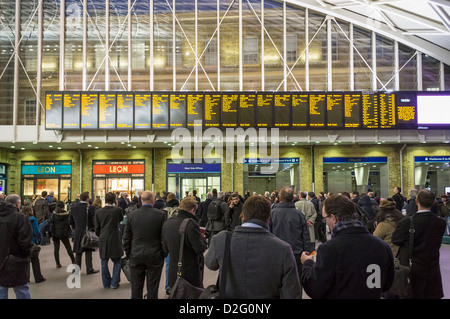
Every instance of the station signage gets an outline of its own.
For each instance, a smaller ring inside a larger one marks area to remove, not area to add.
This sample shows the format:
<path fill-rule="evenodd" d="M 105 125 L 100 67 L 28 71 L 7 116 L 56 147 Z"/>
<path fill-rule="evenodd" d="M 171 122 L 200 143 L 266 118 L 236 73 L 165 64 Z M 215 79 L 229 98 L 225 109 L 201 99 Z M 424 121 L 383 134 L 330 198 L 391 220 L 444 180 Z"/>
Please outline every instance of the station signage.
<path fill-rule="evenodd" d="M 145 172 L 145 165 L 143 164 L 121 164 L 111 165 L 107 164 L 103 165 L 99 164 L 94 164 L 93 167 L 93 174 L 144 174 Z"/>
<path fill-rule="evenodd" d="M 22 175 L 69 175 L 72 173 L 71 170 L 71 165 L 22 165 L 22 167 L 21 171 Z"/>

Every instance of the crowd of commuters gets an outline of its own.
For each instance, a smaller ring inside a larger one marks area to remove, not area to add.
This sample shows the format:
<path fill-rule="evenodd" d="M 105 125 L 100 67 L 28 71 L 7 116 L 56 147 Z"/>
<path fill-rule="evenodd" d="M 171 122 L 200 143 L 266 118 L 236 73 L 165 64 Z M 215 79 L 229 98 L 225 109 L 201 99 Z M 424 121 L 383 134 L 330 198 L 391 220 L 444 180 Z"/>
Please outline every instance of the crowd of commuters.
<path fill-rule="evenodd" d="M 95 274 L 100 271 L 93 268 L 92 250 L 83 248 L 82 239 L 86 229 L 94 231 L 99 238 L 99 256 L 101 260 L 101 278 L 104 289 L 119 288 L 123 259 L 128 261 L 130 273 L 131 299 L 157 298 L 162 271 L 165 263 L 165 288 L 168 296 L 177 278 L 181 236 L 179 230 L 184 220 L 188 220 L 184 242 L 181 271 L 183 278 L 195 286 L 202 287 L 205 266 L 221 275 L 223 271 L 226 232 L 232 232 L 224 298 L 302 298 L 303 289 L 310 298 L 400 298 L 391 289 L 398 264 L 411 267 L 407 298 L 443 298 L 443 292 L 439 261 L 439 251 L 449 215 L 450 199 L 448 194 L 437 197 L 432 191 L 410 189 L 407 199 L 396 186 L 390 198 L 378 198 L 372 191 L 365 194 L 342 192 L 338 194 L 329 194 L 300 191 L 297 195 L 291 187 L 284 187 L 279 191 L 251 194 L 247 190 L 243 197 L 237 192 L 224 192 L 214 189 L 207 193 L 203 202 L 194 191 L 179 199 L 175 193 L 142 191 L 130 200 L 127 193 L 107 193 L 103 202 L 99 199 L 92 200 L 88 191 L 83 193 L 69 206 L 45 192 L 34 202 L 21 208 L 21 198 L 14 194 L 0 197 L 0 298 L 8 298 L 8 289 L 13 288 L 17 298 L 29 298 L 30 263 L 36 283 L 45 282 L 39 263 L 40 246 L 50 243 L 49 237 L 53 238 L 56 269 L 61 267 L 59 252 L 62 242 L 72 262 L 81 268 L 84 254 L 87 275 Z M 414 244 L 411 255 L 409 251 L 410 227 L 414 227 Z M 109 269 L 109 259 L 112 263 L 112 275 Z"/>

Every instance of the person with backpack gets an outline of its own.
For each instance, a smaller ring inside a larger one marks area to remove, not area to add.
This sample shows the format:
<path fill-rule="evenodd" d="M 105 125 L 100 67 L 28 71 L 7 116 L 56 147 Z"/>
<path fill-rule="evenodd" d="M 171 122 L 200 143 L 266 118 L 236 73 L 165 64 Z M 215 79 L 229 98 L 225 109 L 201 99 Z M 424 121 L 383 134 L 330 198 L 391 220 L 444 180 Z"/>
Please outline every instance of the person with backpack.
<path fill-rule="evenodd" d="M 162 210 L 166 212 L 166 218 L 167 220 L 173 218 L 177 216 L 179 207 L 179 202 L 175 194 L 171 192 L 167 196 L 167 203 L 165 207 Z"/>
<path fill-rule="evenodd" d="M 70 243 L 70 239 L 71 231 L 69 223 L 69 212 L 64 209 L 64 201 L 56 201 L 56 207 L 51 219 L 54 226 L 53 242 L 54 244 L 54 257 L 56 264 L 57 269 L 63 268 L 60 262 L 60 257 L 59 253 L 60 247 L 60 243 L 62 242 L 71 260 L 72 264 L 75 264 L 75 257 Z"/>
<path fill-rule="evenodd" d="M 224 201 L 225 196 L 225 192 L 218 192 L 218 196 L 212 201 L 208 207 L 207 215 L 208 221 L 206 225 L 206 229 L 209 234 L 209 241 L 215 235 L 221 231 L 227 229 L 230 225 L 226 224 L 229 223 L 229 216 L 228 204 Z"/>

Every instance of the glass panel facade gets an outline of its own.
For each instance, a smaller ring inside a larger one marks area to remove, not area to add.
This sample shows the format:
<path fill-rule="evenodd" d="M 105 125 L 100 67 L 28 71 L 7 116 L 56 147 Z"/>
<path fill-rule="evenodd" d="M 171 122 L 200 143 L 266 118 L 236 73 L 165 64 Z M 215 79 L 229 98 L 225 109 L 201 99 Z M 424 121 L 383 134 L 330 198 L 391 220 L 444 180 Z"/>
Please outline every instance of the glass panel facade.
<path fill-rule="evenodd" d="M 349 90 L 354 82 L 354 90 L 395 90 L 417 90 L 419 82 L 417 75 L 422 74 L 420 81 L 424 90 L 450 89 L 450 68 L 433 57 L 422 54 L 422 70 L 417 71 L 417 50 L 398 42 L 399 71 L 395 69 L 395 42 L 370 30 L 335 19 L 328 21 L 326 15 L 281 1 L 257 0 L 242 1 L 241 18 L 238 1 L 178 0 L 167 1 L 129 0 L 65 0 L 61 15 L 60 1 L 47 0 L 39 1 L 23 0 L 19 2 L 0 0 L 0 125 L 36 125 L 36 108 L 41 108 L 41 125 L 44 117 L 44 95 L 46 91 L 63 89 L 68 90 L 200 90 L 204 91 L 255 90 L 299 91 L 306 90 Z M 36 98 L 38 79 L 42 79 L 41 96 Z M 38 74 L 39 67 L 38 52 L 42 52 L 42 73 Z M 42 29 L 42 47 L 38 46 L 40 22 Z M 15 51 L 16 32 L 20 33 L 20 43 Z M 42 3 L 43 19 L 39 20 L 39 3 Z M 349 43 L 353 27 L 353 44 Z M 351 53 L 355 62 L 350 66 Z M 14 97 L 14 87 L 18 94 Z M 332 84 L 327 83 L 330 77 Z"/>

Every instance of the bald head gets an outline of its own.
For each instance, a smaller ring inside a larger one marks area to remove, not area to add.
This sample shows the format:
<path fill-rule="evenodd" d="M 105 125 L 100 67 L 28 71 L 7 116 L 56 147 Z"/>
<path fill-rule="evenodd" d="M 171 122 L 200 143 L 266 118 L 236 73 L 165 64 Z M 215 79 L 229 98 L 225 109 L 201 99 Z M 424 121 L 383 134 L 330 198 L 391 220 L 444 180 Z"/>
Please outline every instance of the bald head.
<path fill-rule="evenodd" d="M 141 198 L 142 204 L 148 204 L 153 205 L 154 201 L 154 196 L 153 192 L 149 191 L 143 191 L 141 194 Z"/>

